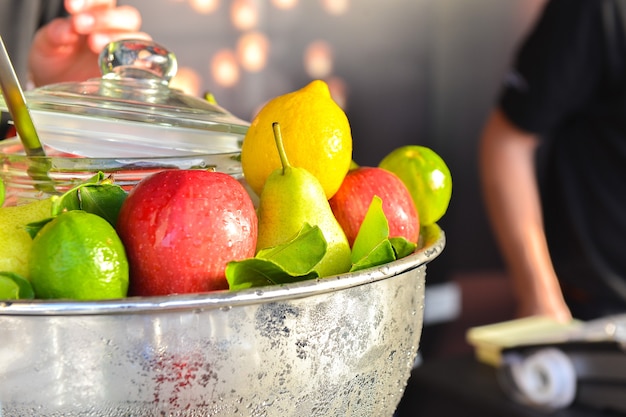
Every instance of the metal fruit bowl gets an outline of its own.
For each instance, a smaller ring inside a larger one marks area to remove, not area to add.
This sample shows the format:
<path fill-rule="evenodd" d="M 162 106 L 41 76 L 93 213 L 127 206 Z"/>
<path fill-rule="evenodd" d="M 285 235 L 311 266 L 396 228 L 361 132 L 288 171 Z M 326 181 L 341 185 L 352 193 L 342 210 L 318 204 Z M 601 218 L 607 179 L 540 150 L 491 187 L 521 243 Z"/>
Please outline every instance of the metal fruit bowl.
<path fill-rule="evenodd" d="M 402 395 L 418 349 L 422 329 L 426 264 L 441 253 L 445 245 L 445 234 L 434 225 L 425 234 L 425 244 L 412 255 L 386 265 L 354 273 L 293 284 L 233 292 L 136 298 L 94 302 L 36 301 L 0 302 L 0 416 L 246 416 L 315 417 L 346 416 L 391 417 Z"/>

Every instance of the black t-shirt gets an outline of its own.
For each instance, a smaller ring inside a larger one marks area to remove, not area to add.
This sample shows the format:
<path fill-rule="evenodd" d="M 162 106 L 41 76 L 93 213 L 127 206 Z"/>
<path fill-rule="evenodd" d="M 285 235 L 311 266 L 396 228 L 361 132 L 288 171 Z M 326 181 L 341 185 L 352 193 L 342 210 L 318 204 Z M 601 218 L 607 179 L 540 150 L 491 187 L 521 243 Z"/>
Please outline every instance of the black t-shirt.
<path fill-rule="evenodd" d="M 586 319 L 616 311 L 626 311 L 626 121 L 626 96 L 621 90 L 621 84 L 626 85 L 626 72 L 610 62 L 605 29 L 607 7 L 613 7 L 608 0 L 552 0 L 547 3 L 543 13 L 518 52 L 514 68 L 506 79 L 500 105 L 509 119 L 524 130 L 539 134 L 542 139 L 537 155 L 537 174 L 542 197 L 545 226 L 552 258 L 567 300 L 575 316 Z M 609 22 L 617 24 L 619 54 L 626 54 L 620 18 L 615 13 Z M 612 69 L 625 80 L 611 80 Z"/>

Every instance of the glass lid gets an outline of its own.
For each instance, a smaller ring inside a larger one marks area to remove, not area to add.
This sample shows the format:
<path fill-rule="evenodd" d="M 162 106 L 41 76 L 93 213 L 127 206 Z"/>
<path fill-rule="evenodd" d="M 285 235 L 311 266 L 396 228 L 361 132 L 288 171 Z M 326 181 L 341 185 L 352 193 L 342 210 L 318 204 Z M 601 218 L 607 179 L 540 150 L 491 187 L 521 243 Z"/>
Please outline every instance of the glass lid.
<path fill-rule="evenodd" d="M 142 40 L 124 40 L 109 43 L 98 56 L 102 77 L 80 82 L 59 83 L 27 91 L 24 96 L 43 144 L 59 150 L 85 156 L 142 156 L 157 153 L 210 153 L 234 151 L 239 149 L 249 123 L 238 118 L 213 101 L 189 95 L 169 87 L 169 82 L 178 70 L 175 55 L 155 42 Z M 6 105 L 2 102 L 2 108 L 6 110 Z"/>

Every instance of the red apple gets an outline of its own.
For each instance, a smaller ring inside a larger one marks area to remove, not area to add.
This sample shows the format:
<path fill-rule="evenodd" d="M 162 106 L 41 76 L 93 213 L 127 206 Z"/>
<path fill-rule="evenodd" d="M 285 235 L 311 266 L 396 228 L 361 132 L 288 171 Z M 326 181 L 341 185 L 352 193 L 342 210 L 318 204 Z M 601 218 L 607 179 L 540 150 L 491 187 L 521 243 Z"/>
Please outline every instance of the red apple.
<path fill-rule="evenodd" d="M 376 167 L 359 167 L 348 172 L 338 191 L 329 201 L 334 214 L 344 231 L 351 246 L 352 246 L 371 202 L 375 195 L 381 198 L 383 203 L 383 211 L 389 223 L 390 237 L 403 237 L 412 243 L 417 243 L 419 236 L 419 219 L 415 205 L 405 184 L 394 174 L 384 169 Z"/>
<path fill-rule="evenodd" d="M 116 227 L 127 252 L 130 268 L 130 295 L 162 295 L 181 293 L 203 292 L 229 288 L 225 277 L 225 266 L 230 261 L 254 257 L 257 237 L 257 217 L 250 196 L 239 182 L 228 174 L 199 170 L 164 170 L 145 178 L 132 189 L 122 205 Z"/>

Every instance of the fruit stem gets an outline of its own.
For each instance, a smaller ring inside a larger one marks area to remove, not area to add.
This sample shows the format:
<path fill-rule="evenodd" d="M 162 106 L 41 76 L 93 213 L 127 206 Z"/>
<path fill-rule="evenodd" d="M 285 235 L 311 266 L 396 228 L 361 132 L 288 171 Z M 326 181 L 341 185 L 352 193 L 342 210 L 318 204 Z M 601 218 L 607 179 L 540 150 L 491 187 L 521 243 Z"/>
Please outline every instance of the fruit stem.
<path fill-rule="evenodd" d="M 292 168 L 288 160 L 282 139 L 282 135 L 279 122 L 273 122 L 272 126 L 275 140 L 283 169 L 283 176 L 288 168 Z"/>

